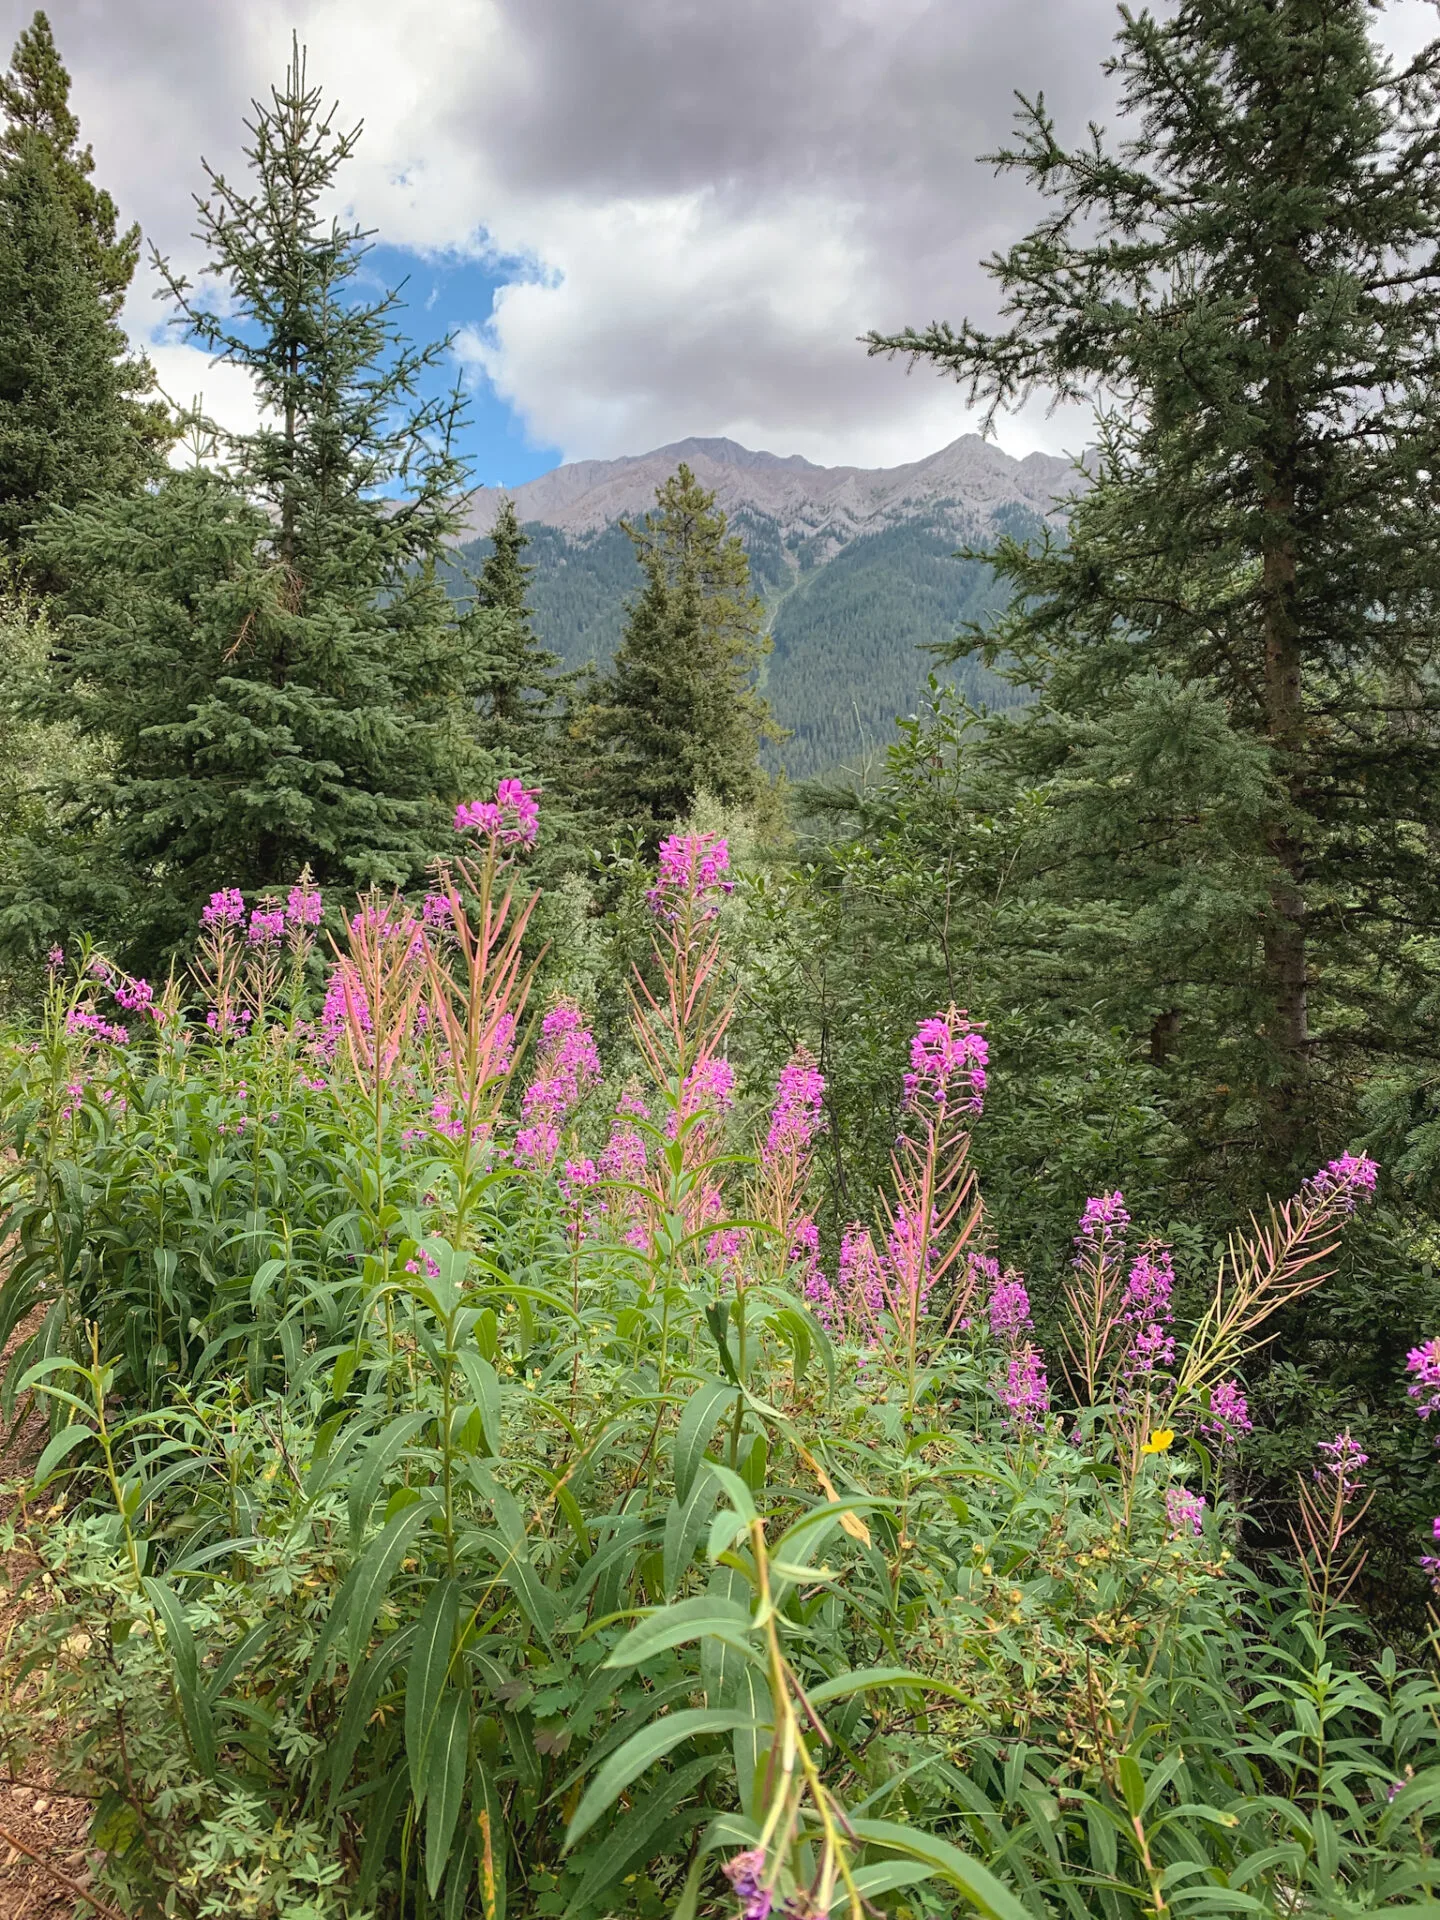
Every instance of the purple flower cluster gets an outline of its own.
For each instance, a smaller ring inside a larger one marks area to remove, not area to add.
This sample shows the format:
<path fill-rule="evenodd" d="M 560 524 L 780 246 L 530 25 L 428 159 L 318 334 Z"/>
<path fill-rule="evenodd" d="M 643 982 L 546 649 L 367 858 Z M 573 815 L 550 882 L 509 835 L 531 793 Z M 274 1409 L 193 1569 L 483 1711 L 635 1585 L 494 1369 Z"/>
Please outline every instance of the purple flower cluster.
<path fill-rule="evenodd" d="M 762 1164 L 768 1165 L 781 1158 L 797 1159 L 808 1150 L 821 1127 L 825 1081 L 809 1053 L 801 1046 L 782 1070 L 778 1081 L 768 1134 L 762 1152 Z"/>
<path fill-rule="evenodd" d="M 1420 1564 L 1423 1571 L 1429 1576 L 1436 1591 L 1440 1593 L 1440 1554 L 1421 1555 Z M 1440 1547 L 1440 1516 L 1436 1516 L 1432 1525 L 1432 1540 Z"/>
<path fill-rule="evenodd" d="M 1209 1414 L 1200 1423 L 1200 1430 L 1218 1444 L 1225 1444 L 1253 1430 L 1246 1398 L 1235 1381 L 1220 1382 L 1211 1392 Z"/>
<path fill-rule="evenodd" d="M 74 1006 L 68 1013 L 66 1019 L 66 1029 L 68 1034 L 84 1039 L 93 1038 L 119 1045 L 128 1044 L 129 1034 L 127 1028 L 106 1021 L 92 1009 Z"/>
<path fill-rule="evenodd" d="M 1427 1419 L 1432 1412 L 1440 1412 L 1440 1335 L 1409 1351 L 1405 1370 L 1414 1376 L 1407 1388 L 1407 1393 L 1416 1403 L 1416 1411 L 1421 1419 Z"/>
<path fill-rule="evenodd" d="M 730 1880 L 734 1894 L 741 1904 L 740 1920 L 768 1920 L 774 1901 L 773 1891 L 762 1886 L 761 1881 L 765 1866 L 764 1849 L 757 1847 L 734 1856 L 723 1868 L 724 1875 Z"/>
<path fill-rule="evenodd" d="M 645 896 L 652 910 L 660 919 L 678 920 L 686 903 L 704 918 L 718 912 L 718 897 L 732 892 L 734 883 L 725 877 L 729 868 L 728 844 L 724 837 L 712 832 L 692 835 L 669 835 L 659 848 L 657 880 Z"/>
<path fill-rule="evenodd" d="M 988 1308 L 989 1327 L 992 1338 L 1008 1345 L 1014 1344 L 1029 1334 L 1032 1323 L 1028 1292 L 1022 1276 L 1013 1270 L 1007 1270 L 1002 1277 L 997 1274 L 990 1296 Z"/>
<path fill-rule="evenodd" d="M 1124 1373 L 1132 1379 L 1172 1365 L 1175 1353 L 1172 1295 L 1174 1280 L 1171 1250 L 1158 1246 L 1142 1249 L 1131 1266 L 1122 1303 L 1122 1321 L 1131 1328 L 1130 1345 L 1124 1361 Z"/>
<path fill-rule="evenodd" d="M 135 1012 L 145 1010 L 151 1006 L 154 997 L 152 985 L 144 979 L 123 976 L 112 984 L 112 991 L 118 1004 L 127 1011 Z"/>
<path fill-rule="evenodd" d="M 291 887 L 287 897 L 285 916 L 292 929 L 313 928 L 319 925 L 322 918 L 323 908 L 322 895 L 316 887 L 302 881 Z"/>
<path fill-rule="evenodd" d="M 1130 1223 L 1130 1217 L 1125 1207 L 1123 1193 L 1118 1189 L 1111 1193 L 1088 1198 L 1080 1220 L 1075 1242 L 1082 1256 L 1098 1248 L 1104 1249 L 1113 1242 L 1122 1241 Z"/>
<path fill-rule="evenodd" d="M 1332 1475 L 1339 1483 L 1342 1497 L 1348 1498 L 1359 1489 L 1358 1473 L 1368 1462 L 1368 1458 L 1346 1429 L 1332 1440 L 1319 1442 L 1319 1451 L 1328 1457 L 1314 1471 L 1315 1480 L 1321 1480 L 1324 1474 Z"/>
<path fill-rule="evenodd" d="M 1049 1387 L 1043 1353 L 1028 1341 L 1019 1346 L 1008 1359 L 1005 1379 L 998 1388 L 1001 1402 L 1014 1425 L 1021 1429 L 1034 1429 L 1049 1410 Z"/>
<path fill-rule="evenodd" d="M 735 1070 L 728 1059 L 715 1056 L 699 1062 L 686 1078 L 682 1089 L 678 1111 L 672 1110 L 666 1121 L 667 1138 L 675 1139 L 683 1123 L 700 1114 L 722 1115 L 734 1105 Z"/>
<path fill-rule="evenodd" d="M 516 1161 L 523 1165 L 552 1166 L 559 1149 L 559 1125 L 602 1076 L 598 1050 L 579 1007 L 563 999 L 543 1018 L 541 1029 L 541 1043 L 536 1074 L 525 1092 L 522 1105 L 522 1126 L 516 1136 Z"/>
<path fill-rule="evenodd" d="M 1171 1486 L 1165 1490 L 1164 1500 L 1169 1531 L 1171 1538 L 1187 1535 L 1200 1536 L 1203 1532 L 1203 1525 L 1207 1504 L 1205 1496 L 1181 1486 Z"/>
<path fill-rule="evenodd" d="M 247 940 L 251 946 L 263 948 L 278 944 L 284 936 L 286 921 L 285 911 L 278 903 L 267 900 L 252 910 L 247 933 Z"/>
<path fill-rule="evenodd" d="M 231 887 L 212 893 L 207 906 L 201 911 L 201 926 L 211 929 L 234 927 L 242 923 L 245 916 L 244 897 L 238 888 Z"/>
<path fill-rule="evenodd" d="M 48 950 L 46 958 L 47 971 L 56 972 L 65 965 L 65 955 L 62 946 L 57 945 Z"/>
<path fill-rule="evenodd" d="M 455 832 L 471 831 L 493 839 L 498 845 L 533 847 L 538 836 L 539 808 L 539 789 L 528 790 L 518 778 L 500 780 L 494 801 L 472 801 L 458 805 L 454 818 Z"/>
<path fill-rule="evenodd" d="M 909 1111 L 927 1102 L 943 1113 L 947 1108 L 977 1114 L 982 1111 L 987 1082 L 988 1042 L 964 1011 L 951 1007 L 947 1013 L 923 1019 L 911 1043 L 910 1069 L 904 1077 L 904 1104 Z"/>
<path fill-rule="evenodd" d="M 1312 1196 L 1333 1198 L 1344 1212 L 1353 1212 L 1358 1197 L 1373 1197 L 1376 1188 L 1378 1173 L 1377 1163 L 1367 1156 L 1356 1156 L 1347 1152 L 1321 1169 L 1305 1183 L 1305 1190 Z"/>

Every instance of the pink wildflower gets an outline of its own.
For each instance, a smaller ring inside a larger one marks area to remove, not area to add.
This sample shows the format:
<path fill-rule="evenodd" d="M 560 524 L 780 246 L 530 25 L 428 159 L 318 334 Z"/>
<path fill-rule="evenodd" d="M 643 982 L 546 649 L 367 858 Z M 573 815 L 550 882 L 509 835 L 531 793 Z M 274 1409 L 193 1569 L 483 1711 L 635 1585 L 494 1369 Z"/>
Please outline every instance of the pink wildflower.
<path fill-rule="evenodd" d="M 1200 1430 L 1218 1443 L 1225 1444 L 1253 1430 L 1246 1398 L 1234 1380 L 1222 1382 L 1213 1389 L 1210 1396 L 1209 1416 L 1200 1422 Z"/>
<path fill-rule="evenodd" d="M 117 1003 L 127 1011 L 139 1011 L 149 1007 L 153 999 L 153 988 L 147 980 L 123 976 L 113 984 L 112 990 Z"/>
<path fill-rule="evenodd" d="M 539 806 L 539 790 L 528 790 L 520 780 L 512 778 L 499 781 L 494 801 L 461 803 L 457 808 L 454 820 L 456 833 L 470 831 L 492 838 L 498 845 L 533 847 L 538 836 Z"/>
<path fill-rule="evenodd" d="M 768 1920 L 774 1901 L 773 1891 L 762 1886 L 761 1880 L 765 1867 L 765 1854 L 763 1848 L 757 1847 L 734 1856 L 723 1868 L 724 1875 L 730 1880 L 734 1894 L 741 1904 L 740 1920 Z"/>
<path fill-rule="evenodd" d="M 701 1113 L 723 1114 L 733 1106 L 735 1078 L 733 1066 L 727 1059 L 717 1056 L 700 1062 L 688 1076 L 682 1089 L 679 1111 L 669 1113 L 666 1123 L 667 1138 L 675 1138 L 683 1122 Z"/>
<path fill-rule="evenodd" d="M 57 971 L 65 965 L 65 955 L 62 946 L 56 945 L 49 949 L 46 958 L 47 970 L 52 972 Z"/>
<path fill-rule="evenodd" d="M 970 1021 L 968 1014 L 952 1006 L 945 1015 L 934 1015 L 922 1021 L 911 1043 L 910 1070 L 904 1077 L 905 1108 L 912 1111 L 926 1101 L 943 1113 L 948 1108 L 978 1115 L 982 1110 L 987 1081 L 988 1042 Z"/>
<path fill-rule="evenodd" d="M 1131 1218 L 1125 1208 L 1122 1192 L 1118 1189 L 1111 1193 L 1088 1198 L 1080 1220 L 1075 1243 L 1084 1253 L 1095 1246 L 1106 1247 L 1110 1242 L 1122 1240 Z"/>
<path fill-rule="evenodd" d="M 290 887 L 284 915 L 292 929 L 312 928 L 320 925 L 323 909 L 322 896 L 319 890 L 302 882 Z"/>
<path fill-rule="evenodd" d="M 1305 1183 L 1305 1188 L 1312 1196 L 1332 1196 L 1344 1212 L 1353 1212 L 1358 1197 L 1373 1198 L 1378 1178 L 1378 1164 L 1367 1156 L 1356 1156 L 1347 1152 L 1323 1167 Z"/>
<path fill-rule="evenodd" d="M 1330 1474 L 1339 1482 L 1343 1498 L 1348 1498 L 1359 1489 L 1358 1471 L 1368 1463 L 1368 1458 L 1346 1429 L 1333 1440 L 1319 1442 L 1320 1453 L 1330 1456 L 1314 1471 L 1315 1480 L 1320 1480 L 1324 1474 Z"/>
<path fill-rule="evenodd" d="M 285 929 L 285 912 L 277 903 L 267 902 L 252 910 L 247 935 L 248 944 L 257 947 L 267 947 L 277 943 L 282 939 Z"/>
<path fill-rule="evenodd" d="M 1407 1393 L 1416 1403 L 1416 1411 L 1421 1419 L 1427 1419 L 1432 1412 L 1440 1412 L 1440 1335 L 1409 1351 L 1405 1370 L 1415 1376 L 1407 1388 Z"/>
<path fill-rule="evenodd" d="M 243 897 L 239 889 L 231 887 L 212 893 L 208 904 L 201 912 L 201 925 L 207 928 L 222 928 L 238 926 L 244 919 L 245 911 Z"/>
<path fill-rule="evenodd" d="M 883 1263 L 868 1228 L 856 1224 L 849 1226 L 842 1235 L 838 1272 L 840 1295 L 848 1310 L 856 1311 L 871 1320 L 876 1319 L 885 1307 L 885 1283 Z"/>
<path fill-rule="evenodd" d="M 1436 1591 L 1440 1593 L 1440 1554 L 1428 1555 L 1421 1555 L 1420 1564 L 1421 1568 L 1429 1576 Z M 1440 1517 L 1435 1517 L 1432 1527 L 1432 1538 L 1436 1544 L 1440 1546 Z"/>
<path fill-rule="evenodd" d="M 1174 1278 L 1170 1249 L 1162 1247 L 1143 1248 L 1131 1265 L 1122 1305 L 1122 1319 L 1132 1330 L 1129 1349 L 1123 1364 L 1126 1376 L 1148 1374 L 1173 1363 L 1175 1351 L 1172 1294 Z"/>
<path fill-rule="evenodd" d="M 701 917 L 711 917 L 718 909 L 718 896 L 732 893 L 734 883 L 725 878 L 729 867 L 728 843 L 721 835 L 706 833 L 695 835 L 669 835 L 659 848 L 657 880 L 646 896 L 651 909 L 662 919 L 677 920 L 684 902 L 699 911 Z"/>
<path fill-rule="evenodd" d="M 546 1120 L 518 1129 L 515 1142 L 515 1160 L 518 1165 L 545 1169 L 553 1165 L 559 1151 L 559 1131 L 555 1125 Z"/>
<path fill-rule="evenodd" d="M 1166 1489 L 1164 1499 L 1170 1538 L 1180 1537 L 1188 1533 L 1194 1536 L 1201 1536 L 1207 1503 L 1205 1496 L 1180 1486 L 1172 1486 Z"/>
<path fill-rule="evenodd" d="M 1034 1429 L 1049 1409 L 1049 1388 L 1043 1355 L 1033 1344 L 1026 1342 L 1015 1351 L 1008 1361 L 1005 1380 L 999 1387 L 999 1397 L 1013 1425 L 1020 1429 Z"/>
<path fill-rule="evenodd" d="M 803 1046 L 798 1048 L 779 1076 L 768 1135 L 762 1150 L 762 1163 L 766 1165 L 781 1157 L 798 1157 L 808 1150 L 821 1127 L 825 1081 L 813 1059 Z"/>
<path fill-rule="evenodd" d="M 434 1279 L 439 1277 L 440 1271 L 439 1265 L 425 1249 L 417 1249 L 416 1257 L 405 1263 L 405 1271 L 413 1275 Z"/>
<path fill-rule="evenodd" d="M 1028 1333 L 1031 1327 L 1031 1312 L 1027 1289 L 1022 1276 L 1008 1269 L 1002 1278 L 997 1274 L 990 1298 L 988 1312 L 991 1337 L 1011 1345 Z M 998 1265 L 991 1260 L 990 1266 Z"/>
<path fill-rule="evenodd" d="M 561 1001 L 543 1018 L 541 1040 L 536 1074 L 523 1097 L 522 1118 L 528 1124 L 539 1120 L 556 1126 L 602 1078 L 598 1049 L 578 1007 L 567 1001 Z"/>
<path fill-rule="evenodd" d="M 74 1006 L 67 1015 L 66 1022 L 67 1033 L 84 1039 L 93 1038 L 119 1045 L 127 1045 L 129 1040 L 128 1030 L 122 1026 L 107 1022 L 92 1009 Z"/>

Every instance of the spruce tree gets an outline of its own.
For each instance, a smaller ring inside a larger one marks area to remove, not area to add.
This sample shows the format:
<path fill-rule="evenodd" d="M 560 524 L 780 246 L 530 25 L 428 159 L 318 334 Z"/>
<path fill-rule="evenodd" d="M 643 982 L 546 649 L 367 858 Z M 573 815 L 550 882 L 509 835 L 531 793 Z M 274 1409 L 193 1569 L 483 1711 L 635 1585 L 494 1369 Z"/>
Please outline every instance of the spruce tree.
<path fill-rule="evenodd" d="M 558 698 L 561 691 L 558 657 L 538 643 L 528 603 L 529 582 L 535 570 L 522 559 L 529 540 L 519 522 L 512 499 L 505 498 L 490 533 L 491 549 L 473 582 L 475 611 L 482 616 L 474 647 L 477 672 L 473 690 L 477 708 L 477 737 L 503 773 L 534 776 L 546 782 L 554 771 Z"/>
<path fill-rule="evenodd" d="M 131 490 L 157 474 L 172 435 L 165 407 L 141 398 L 154 382 L 145 358 L 132 356 L 115 318 L 135 264 L 138 228 L 117 237 L 114 202 L 91 184 L 92 155 L 78 147 L 78 124 L 67 105 L 69 82 L 43 14 L 33 27 L 21 36 L 10 75 L 0 78 L 0 419 L 0 546 L 16 554 L 26 549 L 26 531 L 57 507 L 67 507 L 91 494 Z M 34 585 L 55 584 L 31 567 Z"/>
<path fill-rule="evenodd" d="M 109 318 L 117 317 L 138 263 L 141 237 L 138 222 L 119 232 L 117 207 L 108 192 L 93 185 L 94 163 L 92 148 L 79 146 L 79 122 L 69 105 L 70 77 L 61 61 L 47 15 L 37 10 L 31 26 L 22 32 L 13 52 L 10 71 L 0 77 L 0 170 L 23 159 L 32 140 L 39 140 L 47 149 L 57 184 L 75 216 L 86 261 Z"/>
<path fill-rule="evenodd" d="M 1006 301 L 1000 331 L 942 325 L 871 340 L 872 351 L 910 353 L 957 377 L 991 416 L 1040 390 L 1100 404 L 1101 446 L 1064 542 L 1002 546 L 996 559 L 1017 600 L 989 644 L 1039 696 L 1030 714 L 991 729 L 990 764 L 1012 791 L 1045 789 L 1051 802 L 1029 885 L 1096 930 L 1087 971 L 1077 937 L 1069 992 L 1133 1019 L 1158 1062 L 1189 1074 L 1181 1089 L 1231 1170 L 1280 1187 L 1353 1121 L 1355 1087 L 1380 1056 L 1437 1045 L 1424 1008 L 1440 911 L 1434 850 L 1440 828 L 1440 554 L 1432 535 L 1440 466 L 1440 43 L 1395 73 L 1370 37 L 1366 0 L 1188 0 L 1166 19 L 1124 14 L 1112 63 L 1130 133 L 1113 149 L 1100 130 L 1067 151 L 1040 99 L 1021 102 L 1018 142 L 992 159 L 1026 176 L 1053 204 L 1045 222 L 990 264 Z"/>
<path fill-rule="evenodd" d="M 623 523 L 645 577 L 591 720 L 591 733 L 603 750 L 597 779 L 598 797 L 614 819 L 638 825 L 651 835 L 685 814 L 702 791 L 728 805 L 756 800 L 764 783 L 757 756 L 762 741 L 779 737 L 754 681 L 768 646 L 762 604 L 751 590 L 748 562 L 740 540 L 727 532 L 726 517 L 684 463 L 657 491 L 657 509 L 636 525 Z"/>
<path fill-rule="evenodd" d="M 322 884 L 412 883 L 451 841 L 450 811 L 480 773 L 463 694 L 472 669 L 436 567 L 455 522 L 463 472 L 451 445 L 459 397 L 421 398 L 419 389 L 445 347 L 411 348 L 394 329 L 395 295 L 356 297 L 367 237 L 320 215 L 357 135 L 337 130 L 297 53 L 283 85 L 254 110 L 248 187 L 209 171 L 198 224 L 222 298 L 209 302 L 162 263 L 187 336 L 252 375 L 261 424 L 247 435 L 213 434 L 222 462 L 173 475 L 151 493 L 91 502 L 52 527 L 41 550 L 72 582 L 41 713 L 107 745 L 105 770 L 68 790 L 69 817 L 94 857 L 64 864 L 37 846 L 5 916 L 11 930 L 100 913 L 142 954 L 188 939 L 197 907 L 214 888 L 279 886 L 308 864 Z"/>

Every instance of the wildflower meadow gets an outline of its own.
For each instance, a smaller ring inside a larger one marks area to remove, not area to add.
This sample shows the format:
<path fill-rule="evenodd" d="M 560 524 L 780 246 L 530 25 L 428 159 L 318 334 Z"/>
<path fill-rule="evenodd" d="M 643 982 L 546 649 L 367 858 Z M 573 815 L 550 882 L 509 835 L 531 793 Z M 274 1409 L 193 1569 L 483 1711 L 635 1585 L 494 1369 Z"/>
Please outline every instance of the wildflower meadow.
<path fill-rule="evenodd" d="M 802 1045 L 762 1101 L 746 1097 L 729 1048 L 737 1006 L 727 928 L 737 877 L 720 834 L 674 833 L 644 887 L 624 1061 L 605 1060 L 584 1005 L 545 986 L 529 870 L 541 796 L 514 780 L 457 811 L 455 851 L 423 898 L 325 899 L 303 874 L 284 897 L 213 894 L 187 967 L 161 983 L 131 977 L 96 949 L 50 953 L 42 1024 L 7 1041 L 6 1408 L 42 1407 L 50 1424 L 26 1507 L 45 1595 L 11 1635 L 4 1728 L 13 1763 L 42 1732 L 95 1805 L 93 1909 L 118 1914 L 723 1920 L 1280 1914 L 1439 1913 L 1440 1687 L 1423 1646 L 1386 1647 L 1354 1603 L 1368 1461 L 1347 1431 L 1325 1442 L 1293 1491 L 1290 1551 L 1262 1562 L 1237 1556 L 1232 1460 L 1253 1425 L 1245 1380 L 1280 1311 L 1321 1292 L 1378 1171 L 1363 1155 L 1336 1157 L 1229 1243 L 1198 1293 L 1181 1295 L 1174 1247 L 1136 1230 L 1122 1190 L 1094 1193 L 1055 1258 L 1065 1277 L 1051 1331 L 990 1225 L 971 1150 L 994 1074 L 984 1030 L 952 1005 L 893 1038 L 901 1117 L 886 1187 L 865 1217 L 828 1219 L 815 1164 L 827 1128 L 826 1075 Z M 1440 1414 L 1440 1333 L 1411 1353 L 1406 1383 L 1418 1426 Z M 1440 1522 L 1411 1552 L 1440 1581 Z"/>

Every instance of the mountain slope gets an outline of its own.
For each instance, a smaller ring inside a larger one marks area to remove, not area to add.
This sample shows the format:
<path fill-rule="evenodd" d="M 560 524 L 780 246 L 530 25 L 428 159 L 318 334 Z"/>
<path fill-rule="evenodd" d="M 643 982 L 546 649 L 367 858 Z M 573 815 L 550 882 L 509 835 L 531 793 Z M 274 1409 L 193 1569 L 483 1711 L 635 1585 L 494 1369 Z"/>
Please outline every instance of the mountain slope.
<path fill-rule="evenodd" d="M 656 489 L 684 460 L 716 498 L 747 547 L 756 587 L 769 607 L 774 648 L 766 669 L 766 690 L 778 720 L 792 735 L 774 757 L 796 777 L 826 770 L 888 740 L 895 718 L 914 711 L 934 662 L 919 649 L 951 638 L 963 623 L 999 608 L 1000 594 L 987 566 L 953 558 L 957 545 L 986 546 L 1003 531 L 1023 536 L 1064 524 L 1060 498 L 1078 484 L 1071 462 L 1042 454 L 1017 460 L 971 434 L 922 461 L 891 469 L 832 468 L 746 449 L 728 440 L 688 439 L 639 457 L 572 463 L 513 490 L 518 513 L 531 537 L 532 601 L 538 633 L 567 665 L 608 661 L 622 629 L 627 599 L 640 585 L 631 545 L 618 523 L 652 508 Z M 465 561 L 478 568 L 503 491 L 481 488 L 470 502 Z M 971 662 L 949 674 L 992 705 L 1013 698 L 1008 687 Z"/>

